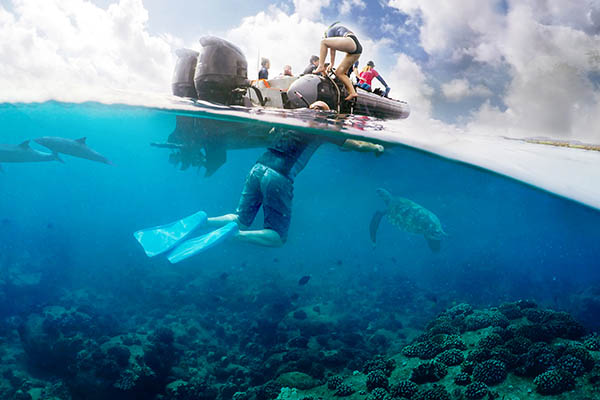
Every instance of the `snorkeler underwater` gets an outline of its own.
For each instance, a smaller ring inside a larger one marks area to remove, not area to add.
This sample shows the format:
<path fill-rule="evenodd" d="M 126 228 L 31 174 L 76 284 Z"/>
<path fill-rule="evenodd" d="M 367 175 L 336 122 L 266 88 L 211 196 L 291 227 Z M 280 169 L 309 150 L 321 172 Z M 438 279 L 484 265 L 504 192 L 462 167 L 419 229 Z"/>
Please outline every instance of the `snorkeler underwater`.
<path fill-rule="evenodd" d="M 8 0 L 0 4 L 0 399 L 13 400 L 365 400 L 600 399 L 600 166 L 600 42 L 600 5 L 595 1 L 443 1 L 275 0 L 203 2 L 130 0 Z"/>

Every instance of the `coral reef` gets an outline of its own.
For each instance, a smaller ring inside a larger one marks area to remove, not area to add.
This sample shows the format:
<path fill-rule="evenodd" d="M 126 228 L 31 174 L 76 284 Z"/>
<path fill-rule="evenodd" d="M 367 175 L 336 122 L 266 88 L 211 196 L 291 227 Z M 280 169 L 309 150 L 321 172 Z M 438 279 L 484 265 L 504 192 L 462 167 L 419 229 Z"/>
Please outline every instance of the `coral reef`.
<path fill-rule="evenodd" d="M 404 380 L 406 381 L 401 381 L 393 385 L 392 386 L 390 392 L 393 397 L 400 398 L 406 398 L 410 399 L 418 390 L 418 385 L 410 380 Z"/>
<path fill-rule="evenodd" d="M 367 398 L 369 400 L 391 400 L 391 396 L 390 395 L 385 389 L 381 388 L 375 388 L 370 394 Z"/>
<path fill-rule="evenodd" d="M 450 395 L 444 387 L 439 385 L 435 385 L 429 389 L 425 389 L 418 392 L 412 397 L 412 400 L 450 400 Z"/>
<path fill-rule="evenodd" d="M 337 388 L 334 394 L 337 396 L 343 397 L 348 396 L 354 393 L 355 391 L 350 385 L 344 384 L 340 384 Z"/>
<path fill-rule="evenodd" d="M 534 380 L 537 392 L 544 395 L 557 395 L 574 388 L 575 382 L 573 375 L 561 369 L 553 369 L 537 376 Z"/>
<path fill-rule="evenodd" d="M 460 350 L 456 349 L 451 349 L 443 352 L 436 357 L 436 361 L 438 361 L 448 366 L 456 366 L 461 364 L 464 360 L 464 355 Z"/>
<path fill-rule="evenodd" d="M 312 400 L 342 397 L 371 400 L 480 400 L 512 395 L 535 398 L 572 391 L 588 396 L 600 382 L 600 340 L 598 334 L 587 335 L 582 326 L 566 313 L 545 309 L 529 301 L 504 303 L 497 308 L 479 309 L 463 302 L 418 323 L 423 330 L 405 330 L 408 323 L 373 311 L 372 303 L 335 305 L 305 301 L 301 307 L 297 298 L 276 288 L 266 287 L 250 297 L 225 296 L 211 287 L 195 306 L 169 313 L 159 306 L 147 315 L 133 317 L 128 323 L 118 323 L 108 314 L 90 306 L 76 306 L 72 303 L 41 307 L 3 326 L 0 338 L 0 357 L 13 367 L 20 360 L 3 347 L 2 341 L 19 347 L 28 368 L 44 379 L 36 379 L 16 368 L 1 368 L 0 396 L 7 399 L 116 400 L 275 400 Z M 199 311 L 208 300 L 218 304 L 205 312 Z M 340 308 L 358 307 L 350 313 L 340 313 Z"/>
<path fill-rule="evenodd" d="M 467 385 L 465 389 L 465 398 L 469 400 L 476 400 L 483 399 L 489 392 L 488 386 L 481 382 L 474 382 Z"/>
<path fill-rule="evenodd" d="M 383 370 L 374 370 L 368 373 L 366 383 L 367 391 L 371 391 L 377 388 L 382 388 L 387 390 L 389 384 L 388 379 Z"/>
<path fill-rule="evenodd" d="M 454 379 L 454 383 L 457 385 L 461 386 L 465 386 L 471 383 L 472 381 L 470 374 L 469 374 L 465 372 L 460 372 L 455 375 Z"/>
<path fill-rule="evenodd" d="M 505 364 L 499 361 L 495 360 L 488 360 L 478 364 L 477 364 L 473 370 L 473 380 L 482 382 L 490 386 L 496 385 L 502 382 L 506 379 L 507 375 L 507 370 Z"/>
<path fill-rule="evenodd" d="M 440 362 L 434 361 L 426 362 L 419 365 L 413 369 L 410 379 L 411 380 L 416 383 L 436 382 L 443 378 L 447 374 L 448 370 L 447 366 Z"/>

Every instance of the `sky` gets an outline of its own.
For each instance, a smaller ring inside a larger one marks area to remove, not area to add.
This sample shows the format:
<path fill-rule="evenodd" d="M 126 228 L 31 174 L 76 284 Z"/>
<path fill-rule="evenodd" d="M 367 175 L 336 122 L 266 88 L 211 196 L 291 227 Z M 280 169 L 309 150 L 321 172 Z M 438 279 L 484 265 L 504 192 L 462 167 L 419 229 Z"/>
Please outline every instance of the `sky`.
<path fill-rule="evenodd" d="M 285 64 L 291 64 L 294 72 L 299 72 L 307 65 L 309 56 L 317 53 L 323 32 L 330 23 L 339 21 L 356 33 L 364 48 L 361 66 L 371 59 L 392 89 L 390 96 L 408 101 L 412 109 L 411 119 L 479 134 L 519 137 L 551 137 L 600 144 L 600 0 L 339 0 L 221 1 L 99 0 L 0 0 L 0 102 L 59 100 L 67 101 L 102 100 L 105 93 L 119 91 L 169 93 L 176 49 L 182 47 L 200 50 L 198 39 L 204 35 L 215 35 L 231 41 L 242 49 L 248 60 L 250 78 L 255 78 L 259 56 L 271 59 L 271 76 L 279 74 Z"/>

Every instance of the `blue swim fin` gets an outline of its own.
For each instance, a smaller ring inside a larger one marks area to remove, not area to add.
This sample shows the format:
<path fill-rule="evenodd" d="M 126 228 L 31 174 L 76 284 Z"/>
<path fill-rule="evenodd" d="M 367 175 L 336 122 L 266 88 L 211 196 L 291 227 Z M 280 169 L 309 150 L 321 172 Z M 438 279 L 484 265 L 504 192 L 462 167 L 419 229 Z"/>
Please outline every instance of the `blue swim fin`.
<path fill-rule="evenodd" d="M 238 225 L 234 222 L 231 222 L 226 225 L 218 229 L 199 237 L 188 240 L 182 243 L 173 250 L 168 257 L 169 261 L 174 264 L 179 262 L 198 253 L 206 250 L 234 235 L 239 231 Z"/>
<path fill-rule="evenodd" d="M 142 246 L 148 257 L 152 257 L 165 252 L 171 249 L 180 241 L 197 228 L 207 222 L 207 214 L 201 210 L 199 212 L 174 222 L 156 227 L 140 230 L 134 233 L 134 237 Z"/>

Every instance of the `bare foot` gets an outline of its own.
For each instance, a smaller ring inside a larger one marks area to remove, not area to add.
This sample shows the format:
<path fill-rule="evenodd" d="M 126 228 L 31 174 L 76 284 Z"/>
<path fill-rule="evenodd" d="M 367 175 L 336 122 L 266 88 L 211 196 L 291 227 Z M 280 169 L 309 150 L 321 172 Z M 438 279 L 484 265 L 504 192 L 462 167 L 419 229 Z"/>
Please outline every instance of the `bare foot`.
<path fill-rule="evenodd" d="M 315 74 L 321 73 L 325 71 L 325 66 L 323 65 L 324 66 L 319 65 L 313 72 Z"/>
<path fill-rule="evenodd" d="M 352 93 L 348 95 L 345 99 L 346 101 L 350 101 L 358 97 L 358 94 L 356 93 Z"/>

